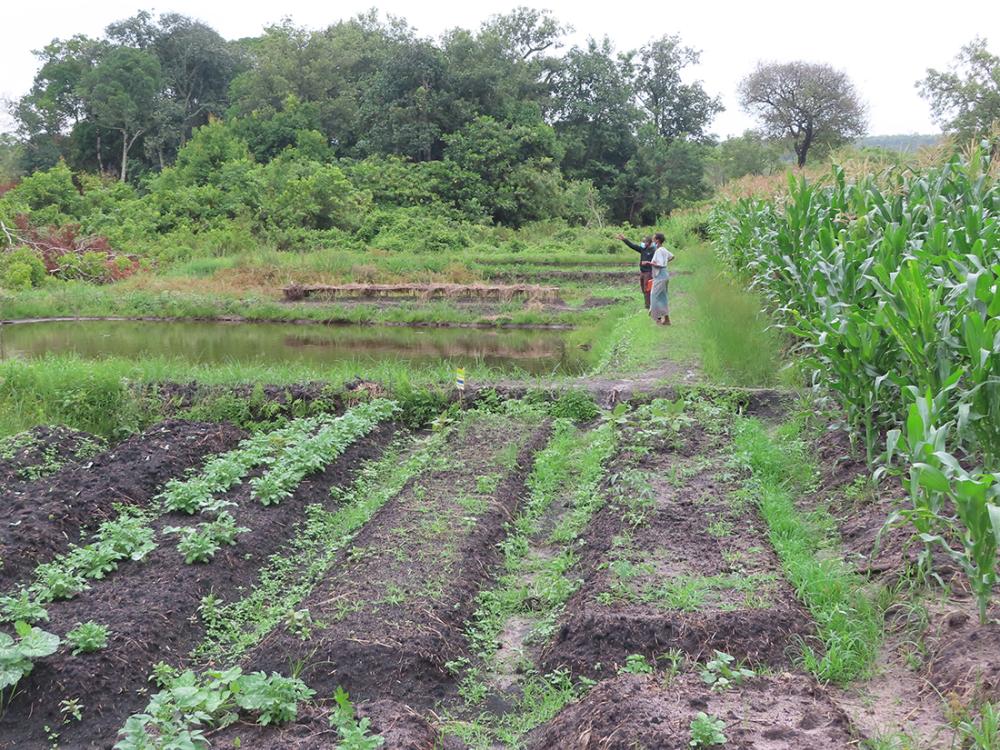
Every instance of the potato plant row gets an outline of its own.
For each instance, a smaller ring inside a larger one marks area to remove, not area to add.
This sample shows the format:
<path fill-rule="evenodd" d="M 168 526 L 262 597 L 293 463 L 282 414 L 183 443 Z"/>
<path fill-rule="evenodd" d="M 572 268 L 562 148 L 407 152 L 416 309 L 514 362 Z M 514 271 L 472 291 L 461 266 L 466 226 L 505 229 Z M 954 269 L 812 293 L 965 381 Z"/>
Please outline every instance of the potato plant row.
<path fill-rule="evenodd" d="M 227 508 L 236 504 L 215 496 L 240 481 L 253 465 L 265 464 L 271 467 L 253 485 L 253 497 L 265 505 L 273 504 L 290 494 L 305 476 L 321 469 L 399 409 L 394 402 L 380 400 L 362 404 L 340 417 L 327 416 L 298 420 L 282 430 L 250 438 L 233 451 L 210 459 L 201 473 L 184 481 L 174 481 L 149 508 L 123 508 L 118 517 L 101 525 L 90 544 L 73 547 L 70 552 L 36 568 L 33 582 L 0 599 L 3 619 L 15 624 L 15 637 L 0 632 L 0 664 L 3 668 L 3 678 L 0 682 L 0 711 L 13 696 L 21 679 L 32 671 L 34 660 L 54 654 L 60 644 L 59 637 L 31 624 L 48 620 L 47 604 L 72 598 L 88 587 L 88 581 L 104 579 L 123 561 L 143 561 L 157 546 L 157 532 L 151 524 L 160 516 L 172 510 L 184 510 L 173 503 L 178 497 L 190 498 L 210 487 L 211 492 L 192 507 L 215 516 L 211 520 L 187 527 L 165 526 L 160 533 L 179 536 L 178 548 L 187 563 L 208 562 L 223 544 L 235 544 L 237 534 L 250 530 L 237 525 L 234 515 Z"/>

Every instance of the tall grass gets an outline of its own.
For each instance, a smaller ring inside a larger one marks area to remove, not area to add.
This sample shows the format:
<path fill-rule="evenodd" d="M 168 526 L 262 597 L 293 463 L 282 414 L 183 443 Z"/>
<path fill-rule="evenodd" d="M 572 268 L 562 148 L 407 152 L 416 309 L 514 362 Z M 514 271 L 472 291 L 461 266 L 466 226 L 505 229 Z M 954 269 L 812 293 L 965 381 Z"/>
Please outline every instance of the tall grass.
<path fill-rule="evenodd" d="M 36 362 L 10 361 L 0 364 L 0 436 L 13 434 L 41 424 L 62 424 L 112 439 L 117 439 L 142 429 L 160 417 L 160 402 L 150 390 L 133 387 L 135 368 L 130 362 L 108 362 L 96 367 L 73 358 L 53 357 Z"/>
<path fill-rule="evenodd" d="M 441 393 L 450 392 L 456 374 L 447 362 L 416 369 L 404 360 L 385 360 L 375 363 L 341 362 L 331 366 L 311 365 L 307 363 L 195 365 L 180 359 L 152 358 L 138 361 L 115 358 L 89 360 L 73 355 L 50 355 L 33 361 L 11 360 L 0 363 L 0 438 L 43 424 L 62 424 L 113 439 L 135 432 L 162 418 L 163 402 L 155 384 L 165 382 L 199 382 L 207 385 L 270 384 L 281 385 L 314 381 L 328 383 L 336 388 L 358 377 L 379 382 L 391 391 L 408 394 L 429 389 Z M 472 364 L 466 368 L 466 382 L 473 383 L 513 376 L 480 364 Z"/>
<path fill-rule="evenodd" d="M 836 542 L 824 531 L 836 525 L 823 508 L 806 515 L 796 507 L 794 494 L 808 487 L 815 469 L 791 425 L 776 437 L 770 437 L 759 421 L 740 418 L 736 424 L 734 443 L 737 462 L 753 473 L 746 486 L 758 500 L 760 511 L 769 528 L 769 537 L 796 592 L 815 620 L 822 648 L 803 641 L 801 657 L 804 666 L 819 679 L 843 685 L 870 673 L 882 639 L 882 618 L 877 606 L 864 592 L 865 580 L 850 570 L 836 553 L 830 554 Z"/>
<path fill-rule="evenodd" d="M 748 386 L 772 386 L 780 382 L 783 363 L 783 343 L 781 335 L 771 327 L 772 322 L 763 308 L 762 301 L 757 294 L 747 290 L 720 266 L 714 253 L 703 243 L 690 248 L 690 263 L 699 265 L 699 272 L 692 279 L 692 295 L 697 307 L 697 329 L 700 346 L 702 367 L 711 380 L 729 385 Z"/>

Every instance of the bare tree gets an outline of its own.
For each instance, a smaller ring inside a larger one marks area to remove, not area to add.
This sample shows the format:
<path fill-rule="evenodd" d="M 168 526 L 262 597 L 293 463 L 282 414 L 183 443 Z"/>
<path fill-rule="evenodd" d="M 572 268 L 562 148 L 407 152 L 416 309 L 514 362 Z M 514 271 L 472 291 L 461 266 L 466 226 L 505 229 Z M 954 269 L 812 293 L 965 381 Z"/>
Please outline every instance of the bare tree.
<path fill-rule="evenodd" d="M 739 86 L 740 103 L 744 110 L 758 118 L 768 136 L 791 139 L 800 168 L 805 165 L 809 149 L 816 144 L 831 147 L 847 143 L 865 134 L 867 125 L 866 110 L 848 76 L 828 65 L 797 61 L 786 63 L 761 63 Z"/>

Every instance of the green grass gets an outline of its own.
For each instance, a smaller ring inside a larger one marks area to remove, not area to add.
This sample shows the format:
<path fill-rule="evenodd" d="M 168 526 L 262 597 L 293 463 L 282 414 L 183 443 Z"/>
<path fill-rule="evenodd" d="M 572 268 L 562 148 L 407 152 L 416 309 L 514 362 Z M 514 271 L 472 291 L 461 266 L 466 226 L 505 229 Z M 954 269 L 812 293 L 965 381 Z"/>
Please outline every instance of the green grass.
<path fill-rule="evenodd" d="M 695 303 L 694 311 L 696 336 L 699 343 L 702 369 L 711 381 L 728 385 L 743 386 L 773 386 L 780 383 L 782 368 L 782 338 L 776 331 L 769 328 L 771 322 L 763 311 L 762 301 L 755 294 L 744 289 L 724 271 L 714 252 L 706 244 L 698 243 L 690 247 L 688 261 L 699 270 L 691 278 L 691 295 Z"/>
<path fill-rule="evenodd" d="M 770 539 L 782 562 L 786 575 L 815 621 L 822 648 L 814 648 L 810 643 L 802 642 L 802 664 L 819 679 L 843 685 L 869 675 L 883 636 L 881 609 L 864 590 L 868 582 L 848 568 L 836 552 L 836 540 L 830 531 L 836 526 L 821 507 L 804 514 L 795 505 L 795 493 L 809 487 L 816 470 L 797 434 L 797 426 L 791 423 L 772 437 L 758 420 L 739 418 L 734 427 L 734 447 L 736 462 L 753 472 L 746 486 L 758 499 L 760 510 L 768 526 Z"/>
<path fill-rule="evenodd" d="M 571 574 L 576 558 L 577 535 L 603 500 L 598 487 L 616 443 L 612 425 L 607 423 L 588 432 L 581 432 L 567 419 L 557 419 L 549 444 L 537 454 L 527 483 L 531 493 L 520 514 L 513 520 L 509 534 L 500 546 L 504 556 L 504 571 L 493 588 L 479 593 L 477 610 L 465 630 L 475 661 L 465 659 L 450 666 L 460 679 L 459 688 L 467 712 L 473 711 L 491 691 L 492 676 L 498 672 L 497 649 L 506 624 L 514 617 L 527 618 L 533 627 L 527 641 L 548 641 L 561 608 L 581 581 Z M 522 695 L 514 710 L 498 717 L 484 712 L 471 721 L 448 720 L 447 731 L 477 748 L 491 748 L 497 742 L 519 748 L 523 734 L 556 714 L 564 705 L 587 689 L 585 683 L 574 683 L 564 671 L 543 675 L 530 670 L 518 680 Z M 551 504 L 562 496 L 572 504 L 560 529 L 544 536 L 542 521 Z M 546 545 L 546 555 L 532 555 L 535 545 Z"/>
<path fill-rule="evenodd" d="M 329 383 L 335 390 L 358 375 L 382 383 L 408 403 L 415 399 L 444 393 L 453 383 L 454 373 L 448 364 L 415 369 L 405 360 L 384 360 L 375 364 L 346 361 L 332 365 L 311 365 L 307 363 L 196 365 L 179 359 L 153 358 L 136 361 L 116 358 L 90 360 L 67 354 L 51 355 L 30 361 L 12 360 L 0 363 L 0 437 L 15 434 L 41 424 L 62 424 L 107 438 L 117 439 L 140 430 L 163 418 L 163 401 L 155 387 L 158 382 L 196 382 L 208 385 L 229 385 L 263 383 L 281 385 L 314 381 Z M 472 382 L 499 378 L 500 374 L 485 366 L 467 367 L 467 381 Z M 440 410 L 443 398 L 431 398 L 427 405 L 435 417 Z M 198 415 L 211 419 L 212 409 L 203 410 Z"/>
<path fill-rule="evenodd" d="M 638 291 L 630 288 L 613 329 L 606 334 L 595 375 L 625 375 L 653 369 L 665 361 L 684 368 L 701 369 L 703 380 L 722 385 L 753 387 L 765 387 L 779 385 L 784 378 L 782 340 L 779 333 L 769 328 L 771 321 L 761 310 L 761 303 L 757 296 L 745 290 L 727 274 L 708 245 L 687 238 L 676 251 L 677 259 L 672 264 L 673 275 L 670 284 L 670 302 L 672 325 L 668 328 L 656 326 L 642 307 Z M 664 378 L 676 379 L 676 374 Z"/>
<path fill-rule="evenodd" d="M 279 301 L 278 294 L 266 296 L 251 291 L 235 293 L 229 289 L 215 292 L 143 289 L 125 285 L 97 286 L 81 282 L 64 282 L 21 292 L 16 295 L 0 295 L 0 319 L 8 320 L 59 317 L 146 317 L 192 319 L 210 319 L 224 317 L 239 317 L 262 321 L 292 321 L 301 320 L 350 323 L 391 323 L 404 324 L 431 323 L 503 325 L 589 325 L 600 319 L 606 313 L 602 308 L 574 311 L 536 309 L 521 302 L 502 306 L 488 314 L 443 300 L 427 301 L 412 299 L 403 304 L 380 307 L 376 304 L 286 303 Z"/>

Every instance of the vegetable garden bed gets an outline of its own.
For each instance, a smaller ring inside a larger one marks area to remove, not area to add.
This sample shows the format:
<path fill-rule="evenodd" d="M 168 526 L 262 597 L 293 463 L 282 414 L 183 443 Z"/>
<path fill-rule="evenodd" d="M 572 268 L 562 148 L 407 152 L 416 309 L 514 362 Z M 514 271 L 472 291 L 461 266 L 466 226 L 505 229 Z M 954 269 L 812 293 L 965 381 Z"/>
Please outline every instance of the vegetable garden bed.
<path fill-rule="evenodd" d="M 246 475 L 226 492 L 210 494 L 214 510 L 201 509 L 211 517 L 232 516 L 235 526 L 231 544 L 224 541 L 199 565 L 178 543 L 188 537 L 172 528 L 200 530 L 213 524 L 175 512 L 149 521 L 157 545 L 139 562 L 124 561 L 71 599 L 48 602 L 45 629 L 62 636 L 79 623 L 94 620 L 110 630 L 106 646 L 93 654 L 71 655 L 63 651 L 39 661 L 18 686 L 0 723 L 0 747 L 47 748 L 46 727 L 59 727 L 60 742 L 70 747 L 109 747 L 129 714 L 140 711 L 147 701 L 148 677 L 157 661 L 183 664 L 205 633 L 204 619 L 218 602 L 236 597 L 255 583 L 260 566 L 270 555 L 282 551 L 309 504 L 331 502 L 331 488 L 348 484 L 365 461 L 376 457 L 395 431 L 392 423 L 377 424 L 383 412 L 375 411 L 375 423 L 344 423 L 344 418 L 320 421 L 316 439 L 323 437 L 324 424 L 336 429 L 345 424 L 344 439 L 319 446 L 318 466 L 300 477 L 294 451 L 304 443 L 287 444 L 266 471 Z M 64 702 L 73 700 L 81 706 L 81 719 L 65 722 Z M 204 474 L 195 474 L 191 479 L 197 483 Z"/>

